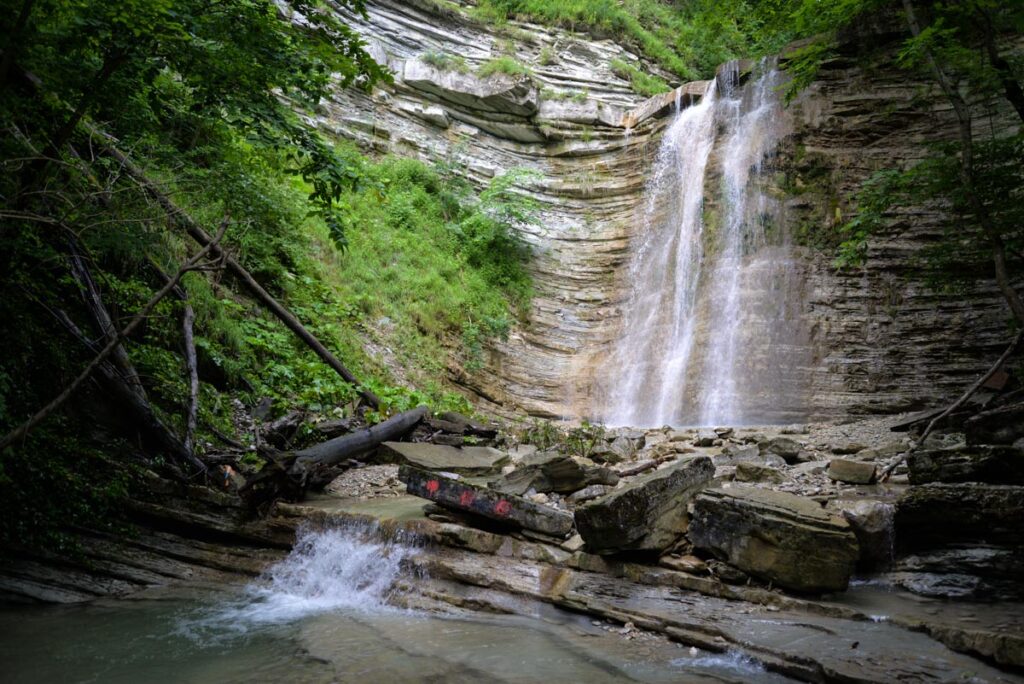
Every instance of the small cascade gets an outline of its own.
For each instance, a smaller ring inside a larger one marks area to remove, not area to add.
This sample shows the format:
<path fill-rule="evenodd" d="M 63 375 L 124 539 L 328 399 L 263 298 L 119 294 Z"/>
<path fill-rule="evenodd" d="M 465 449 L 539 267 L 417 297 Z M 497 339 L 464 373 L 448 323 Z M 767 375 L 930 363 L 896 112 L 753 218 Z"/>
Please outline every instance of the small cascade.
<path fill-rule="evenodd" d="M 377 612 L 386 610 L 397 580 L 404 574 L 403 562 L 415 552 L 415 545 L 409 540 L 384 538 L 377 527 L 365 525 L 318 530 L 300 528 L 294 547 L 288 557 L 268 569 L 261 578 L 248 586 L 242 600 L 225 605 L 192 626 L 201 629 L 227 626 L 236 631 L 243 631 L 252 626 L 287 623 L 315 614 L 338 610 L 354 612 Z"/>
<path fill-rule="evenodd" d="M 666 132 L 650 173 L 628 274 L 632 290 L 627 301 L 622 331 L 602 366 L 616 369 L 613 378 L 595 382 L 591 413 L 610 424 L 635 426 L 740 424 L 786 422 L 802 419 L 805 401 L 798 368 L 806 365 L 807 345 L 800 321 L 803 304 L 801 273 L 781 221 L 782 208 L 768 186 L 776 149 L 785 129 L 785 118 L 777 92 L 783 76 L 767 61 L 745 83 L 736 63 L 727 66 L 695 105 L 681 110 Z"/>

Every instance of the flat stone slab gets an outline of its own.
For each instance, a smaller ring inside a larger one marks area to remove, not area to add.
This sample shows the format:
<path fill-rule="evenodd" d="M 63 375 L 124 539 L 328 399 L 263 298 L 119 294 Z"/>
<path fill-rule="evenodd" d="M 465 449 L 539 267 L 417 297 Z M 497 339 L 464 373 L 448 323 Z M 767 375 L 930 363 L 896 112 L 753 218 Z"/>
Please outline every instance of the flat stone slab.
<path fill-rule="evenodd" d="M 915 452 L 908 457 L 909 481 L 913 484 L 936 482 L 956 483 L 961 482 L 979 482 L 997 484 L 1024 484 L 1024 450 L 1011 446 L 964 446 Z"/>
<path fill-rule="evenodd" d="M 728 489 L 720 488 L 706 490 L 695 499 L 688 535 L 693 544 L 710 551 L 743 571 L 786 588 L 802 592 L 821 592 L 845 590 L 859 555 L 857 540 L 848 523 L 840 516 L 825 510 L 813 500 L 786 493 L 744 486 L 733 486 Z"/>
<path fill-rule="evenodd" d="M 960 483 L 956 484 L 928 484 L 913 486 L 898 503 L 895 522 L 897 546 L 905 550 L 935 548 L 958 542 L 984 543 L 1014 546 L 1024 545 L 1024 486 Z"/>
<path fill-rule="evenodd" d="M 385 460 L 402 465 L 406 464 L 425 469 L 452 472 L 463 475 L 486 475 L 498 473 L 509 460 L 506 453 L 490 447 L 456 447 L 424 443 L 386 442 L 381 445 L 381 453 Z"/>
<path fill-rule="evenodd" d="M 833 459 L 829 464 L 827 472 L 830 479 L 851 484 L 869 484 L 874 481 L 876 474 L 876 467 L 874 463 L 868 463 L 843 459 Z"/>
<path fill-rule="evenodd" d="M 429 471 L 403 464 L 399 470 L 399 479 L 406 484 L 408 493 L 436 502 L 444 506 L 560 538 L 566 537 L 573 528 L 573 517 L 570 513 L 529 501 L 518 496 L 503 494 L 487 488 L 458 480 L 454 480 Z"/>
<path fill-rule="evenodd" d="M 687 506 L 693 495 L 714 476 L 714 466 L 710 458 L 702 456 L 686 459 L 666 468 L 641 476 L 624 487 L 580 507 L 575 512 L 577 528 L 591 551 L 650 550 L 658 551 L 666 549 L 685 532 L 688 519 Z"/>

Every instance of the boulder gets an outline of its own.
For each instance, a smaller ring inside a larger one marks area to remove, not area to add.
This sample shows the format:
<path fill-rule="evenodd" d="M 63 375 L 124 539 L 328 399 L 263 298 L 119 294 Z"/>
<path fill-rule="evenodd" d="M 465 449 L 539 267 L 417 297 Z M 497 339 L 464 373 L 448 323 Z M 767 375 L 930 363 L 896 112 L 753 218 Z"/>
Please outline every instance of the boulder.
<path fill-rule="evenodd" d="M 532 489 L 538 492 L 550 492 L 567 493 L 575 491 L 592 484 L 615 485 L 619 478 L 615 472 L 603 467 L 586 465 L 567 455 L 552 451 L 534 453 L 522 459 L 519 468 L 490 484 L 492 488 L 502 493 L 520 495 Z"/>
<path fill-rule="evenodd" d="M 693 441 L 694 446 L 703 447 L 711 447 L 718 438 L 714 431 L 703 429 L 699 430 Z"/>
<path fill-rule="evenodd" d="M 499 473 L 502 466 L 508 463 L 508 456 L 501 451 L 490 447 L 458 447 L 424 443 L 384 442 L 378 452 L 378 457 L 382 462 L 411 465 L 419 468 L 457 473 L 463 475 L 487 475 Z"/>
<path fill-rule="evenodd" d="M 843 459 L 833 459 L 829 464 L 827 472 L 829 478 L 833 480 L 853 484 L 869 484 L 874 481 L 876 473 L 876 467 L 874 463 L 868 463 Z"/>
<path fill-rule="evenodd" d="M 760 448 L 755 444 L 749 444 L 747 445 L 730 445 L 723 448 L 721 453 L 713 457 L 714 462 L 716 466 L 736 465 L 742 462 L 758 462 L 760 459 Z"/>
<path fill-rule="evenodd" d="M 712 478 L 715 469 L 710 458 L 703 456 L 684 459 L 668 467 L 641 476 L 624 487 L 580 507 L 575 514 L 577 529 L 592 552 L 613 552 L 625 550 L 642 550 L 661 551 L 671 546 L 686 529 L 688 520 L 687 506 L 693 495 Z"/>
<path fill-rule="evenodd" d="M 986 543 L 1011 546 L 1024 544 L 1024 486 L 953 483 L 914 485 L 898 503 L 895 521 L 897 547 L 904 550 L 935 548 L 949 544 L 961 542 Z"/>
<path fill-rule="evenodd" d="M 892 503 L 868 499 L 835 499 L 829 502 L 827 508 L 838 512 L 846 519 L 857 538 L 860 551 L 859 567 L 864 570 L 875 570 L 887 568 L 893 562 L 894 550 L 894 519 L 896 507 Z"/>
<path fill-rule="evenodd" d="M 583 488 L 569 495 L 566 499 L 569 503 L 576 504 L 582 503 L 602 496 L 608 492 L 610 488 L 609 486 L 600 484 L 594 484 Z"/>
<path fill-rule="evenodd" d="M 754 482 L 779 484 L 783 482 L 787 479 L 784 473 L 777 469 L 769 466 L 746 462 L 741 462 L 736 465 L 734 476 L 735 480 L 742 482 Z"/>
<path fill-rule="evenodd" d="M 459 480 L 453 480 L 429 471 L 403 464 L 399 469 L 398 478 L 406 484 L 408 493 L 436 502 L 446 507 L 480 516 L 506 524 L 520 527 L 556 537 L 565 537 L 572 530 L 573 518 L 569 513 L 535 503 L 517 496 L 507 495 Z"/>
<path fill-rule="evenodd" d="M 936 482 L 956 483 L 961 482 L 980 482 L 996 484 L 1024 484 L 1024 451 L 1013 446 L 963 446 L 941 449 L 925 450 L 914 452 L 908 458 L 909 481 L 913 484 Z"/>
<path fill-rule="evenodd" d="M 733 486 L 706 490 L 696 498 L 688 535 L 693 544 L 710 552 L 745 572 L 793 591 L 814 593 L 845 590 L 859 555 L 857 540 L 848 523 L 839 515 L 828 512 L 812 500 L 795 495 L 750 487 Z"/>
<path fill-rule="evenodd" d="M 797 462 L 804 445 L 791 438 L 787 437 L 779 436 L 770 439 L 759 445 L 762 451 L 780 456 L 788 463 L 792 464 Z"/>
<path fill-rule="evenodd" d="M 853 455 L 865 450 L 867 447 L 862 444 L 854 442 L 847 443 L 840 443 L 831 445 L 830 452 L 836 455 Z"/>

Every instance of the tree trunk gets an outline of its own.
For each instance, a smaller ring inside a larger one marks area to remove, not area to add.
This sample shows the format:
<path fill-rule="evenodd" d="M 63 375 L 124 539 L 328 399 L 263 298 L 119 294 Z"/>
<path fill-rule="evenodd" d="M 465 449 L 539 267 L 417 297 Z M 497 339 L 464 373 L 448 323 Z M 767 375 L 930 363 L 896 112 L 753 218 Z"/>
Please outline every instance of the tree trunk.
<path fill-rule="evenodd" d="M 288 469 L 289 476 L 302 480 L 306 478 L 313 468 L 329 468 L 350 458 L 354 458 L 374 448 L 383 442 L 394 440 L 410 431 L 428 415 L 427 407 L 422 406 L 397 415 L 381 423 L 295 452 L 295 460 Z"/>
<path fill-rule="evenodd" d="M 416 427 L 428 413 L 426 407 L 420 407 L 397 415 L 379 424 L 307 448 L 290 454 L 276 452 L 266 453 L 268 462 L 258 474 L 248 480 L 240 491 L 255 509 L 280 498 L 301 500 L 310 486 L 326 483 L 323 474 L 346 460 L 361 456 L 384 442 L 398 439 Z"/>

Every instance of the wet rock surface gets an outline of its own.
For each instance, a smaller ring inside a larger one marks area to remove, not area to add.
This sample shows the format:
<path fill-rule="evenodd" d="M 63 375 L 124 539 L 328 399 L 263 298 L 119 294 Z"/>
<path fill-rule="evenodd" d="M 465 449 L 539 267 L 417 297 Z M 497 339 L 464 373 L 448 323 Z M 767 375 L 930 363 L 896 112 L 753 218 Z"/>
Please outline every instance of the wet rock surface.
<path fill-rule="evenodd" d="M 675 543 L 686 529 L 688 519 L 687 506 L 691 497 L 713 477 L 714 467 L 708 457 L 693 457 L 641 477 L 608 495 L 585 504 L 576 510 L 575 516 L 577 528 L 590 550 L 604 552 L 631 550 L 660 551 Z"/>
<path fill-rule="evenodd" d="M 743 571 L 798 592 L 843 591 L 847 586 L 859 554 L 856 536 L 843 518 L 827 512 L 816 502 L 789 494 L 750 487 L 734 486 L 706 490 L 696 498 L 688 536 L 695 546 L 710 551 Z"/>

